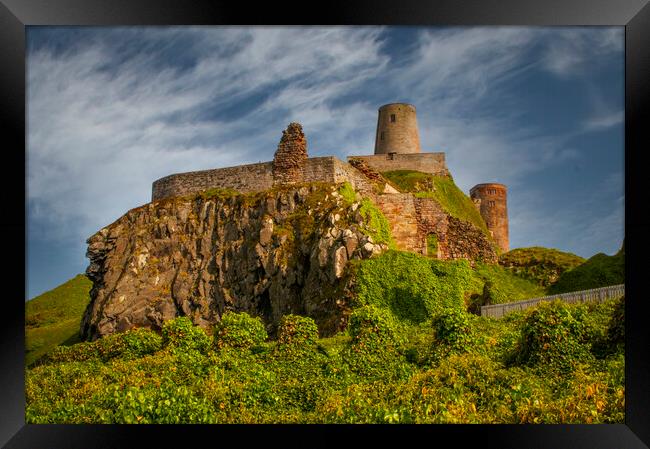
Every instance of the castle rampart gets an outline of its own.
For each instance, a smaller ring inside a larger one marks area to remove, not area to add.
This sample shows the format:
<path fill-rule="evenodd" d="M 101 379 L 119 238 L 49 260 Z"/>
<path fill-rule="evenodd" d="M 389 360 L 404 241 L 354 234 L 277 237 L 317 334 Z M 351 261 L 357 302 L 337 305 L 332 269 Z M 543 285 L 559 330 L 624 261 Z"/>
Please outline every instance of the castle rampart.
<path fill-rule="evenodd" d="M 355 159 L 362 160 L 373 169 L 379 172 L 398 170 L 412 170 L 444 176 L 450 175 L 445 160 L 445 153 L 441 152 L 435 152 L 433 153 L 424 153 L 402 154 L 397 153 L 361 156 L 349 156 L 348 160 Z"/>

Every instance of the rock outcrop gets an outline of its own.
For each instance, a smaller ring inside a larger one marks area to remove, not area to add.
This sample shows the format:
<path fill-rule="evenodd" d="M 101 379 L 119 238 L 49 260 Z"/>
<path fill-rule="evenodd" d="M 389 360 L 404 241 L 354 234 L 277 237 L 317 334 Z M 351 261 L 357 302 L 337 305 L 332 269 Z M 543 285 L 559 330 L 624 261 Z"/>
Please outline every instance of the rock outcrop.
<path fill-rule="evenodd" d="M 331 335 L 345 327 L 348 287 L 346 267 L 350 260 L 366 258 L 386 249 L 385 245 L 376 244 L 363 231 L 363 220 L 356 203 L 346 203 L 336 191 L 336 185 L 311 184 L 278 187 L 265 192 L 242 195 L 218 190 L 192 197 L 178 197 L 151 203 L 132 210 L 88 239 L 87 257 L 91 260 L 86 274 L 93 282 L 91 300 L 82 320 L 82 338 L 91 339 L 137 327 L 161 328 L 163 322 L 181 315 L 190 317 L 194 323 L 210 330 L 226 310 L 243 311 L 262 318 L 272 336 L 282 315 L 292 313 L 314 317 L 322 336 Z"/>

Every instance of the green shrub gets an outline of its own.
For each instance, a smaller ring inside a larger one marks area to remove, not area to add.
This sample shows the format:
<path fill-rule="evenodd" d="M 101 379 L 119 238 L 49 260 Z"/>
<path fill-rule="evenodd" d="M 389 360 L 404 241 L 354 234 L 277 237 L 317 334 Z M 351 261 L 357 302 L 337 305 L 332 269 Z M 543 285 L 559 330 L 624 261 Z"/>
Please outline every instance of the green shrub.
<path fill-rule="evenodd" d="M 591 359 L 590 344 L 586 341 L 588 330 L 585 321 L 584 309 L 567 305 L 557 300 L 552 302 L 544 302 L 527 315 L 522 329 L 516 359 L 518 363 L 539 368 L 566 372 L 570 372 L 579 364 Z"/>
<path fill-rule="evenodd" d="M 356 201 L 356 193 L 354 189 L 350 183 L 346 181 L 338 190 L 338 192 L 346 203 L 348 205 L 350 205 Z"/>
<path fill-rule="evenodd" d="M 440 261 L 411 253 L 391 250 L 379 256 L 359 262 L 355 268 L 355 292 L 359 305 L 370 305 L 389 312 L 392 319 L 405 326 L 421 323 L 449 308 L 460 310 L 464 308 L 465 292 L 471 290 L 477 282 L 467 261 Z"/>
<path fill-rule="evenodd" d="M 92 360 L 107 361 L 114 358 L 129 359 L 136 359 L 148 354 L 153 354 L 162 348 L 162 338 L 154 331 L 144 328 L 136 328 L 123 332 L 109 335 L 92 342 L 84 342 L 71 346 L 59 346 L 54 348 L 52 352 L 42 359 L 42 363 L 80 362 Z"/>
<path fill-rule="evenodd" d="M 352 339 L 350 344 L 355 345 L 362 344 L 371 351 L 377 350 L 381 350 L 387 345 L 391 344 L 396 338 L 396 333 L 387 316 L 378 309 L 369 306 L 365 306 L 356 310 L 350 315 L 348 323 L 348 332 Z"/>
<path fill-rule="evenodd" d="M 459 310 L 449 310 L 444 312 L 434 319 L 433 324 L 435 338 L 435 342 L 439 344 L 443 344 L 457 350 L 466 350 L 471 341 L 472 330 L 470 324 L 467 313 Z"/>
<path fill-rule="evenodd" d="M 395 243 L 392 236 L 389 222 L 376 205 L 369 198 L 363 198 L 359 207 L 359 211 L 364 221 L 363 231 L 373 239 L 374 243 L 381 244 L 386 244 L 391 248 L 395 248 Z"/>
<path fill-rule="evenodd" d="M 609 325 L 607 332 L 607 340 L 610 346 L 614 349 L 621 349 L 624 347 L 625 339 L 625 297 L 621 297 L 616 303 Z"/>
<path fill-rule="evenodd" d="M 246 313 L 237 313 L 228 311 L 222 315 L 221 320 L 215 327 L 214 338 L 217 348 L 229 347 L 238 348 L 249 348 L 259 345 L 265 341 L 268 336 L 263 323 L 259 317 L 252 317 Z"/>
<path fill-rule="evenodd" d="M 293 347 L 298 346 L 302 347 L 315 345 L 318 339 L 318 330 L 317 326 L 312 318 L 290 314 L 282 316 L 278 331 L 278 344 L 282 346 L 289 346 Z"/>
<path fill-rule="evenodd" d="M 196 350 L 202 352 L 206 352 L 210 346 L 210 339 L 207 335 L 204 330 L 197 326 L 194 326 L 191 320 L 187 317 L 178 317 L 164 323 L 162 331 L 163 345 L 173 351 L 177 351 Z"/>

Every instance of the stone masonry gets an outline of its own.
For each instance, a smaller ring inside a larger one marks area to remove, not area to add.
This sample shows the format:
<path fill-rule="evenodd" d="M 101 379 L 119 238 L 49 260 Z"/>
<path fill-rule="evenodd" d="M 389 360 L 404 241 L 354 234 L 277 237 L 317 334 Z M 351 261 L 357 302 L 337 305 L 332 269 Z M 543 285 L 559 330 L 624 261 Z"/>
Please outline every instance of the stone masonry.
<path fill-rule="evenodd" d="M 273 160 L 272 166 L 273 184 L 295 184 L 304 181 L 303 173 L 307 158 L 307 143 L 301 125 L 295 122 L 289 124 L 286 130 L 284 131 Z"/>

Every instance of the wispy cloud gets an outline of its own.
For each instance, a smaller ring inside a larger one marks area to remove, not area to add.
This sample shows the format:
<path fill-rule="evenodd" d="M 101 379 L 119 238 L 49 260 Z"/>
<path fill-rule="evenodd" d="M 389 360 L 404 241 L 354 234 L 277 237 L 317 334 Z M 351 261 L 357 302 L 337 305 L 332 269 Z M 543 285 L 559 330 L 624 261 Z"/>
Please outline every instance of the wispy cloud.
<path fill-rule="evenodd" d="M 553 30 L 553 42 L 543 50 L 543 67 L 550 72 L 560 77 L 575 76 L 587 67 L 587 63 L 592 62 L 594 58 L 604 54 L 623 51 L 623 27 L 604 28 L 597 32 L 592 28 L 591 27 L 576 28 Z"/>

